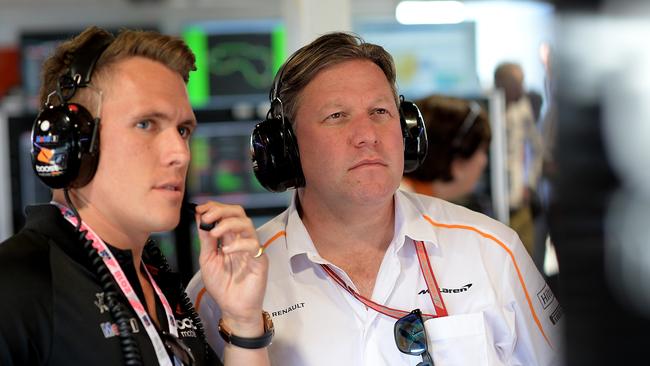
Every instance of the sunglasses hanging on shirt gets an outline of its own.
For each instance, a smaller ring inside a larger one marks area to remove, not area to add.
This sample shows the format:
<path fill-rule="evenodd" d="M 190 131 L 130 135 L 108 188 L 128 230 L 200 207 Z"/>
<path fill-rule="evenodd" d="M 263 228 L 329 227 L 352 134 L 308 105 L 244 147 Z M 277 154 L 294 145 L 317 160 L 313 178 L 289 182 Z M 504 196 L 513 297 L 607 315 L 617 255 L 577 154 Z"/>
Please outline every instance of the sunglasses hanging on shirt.
<path fill-rule="evenodd" d="M 436 314 L 423 313 L 418 309 L 408 312 L 379 304 L 358 293 L 350 286 L 328 265 L 321 264 L 321 268 L 341 287 L 366 306 L 384 315 L 397 319 L 394 328 L 395 341 L 398 349 L 404 353 L 417 356 L 422 355 L 423 361 L 416 366 L 434 366 L 433 360 L 428 351 L 427 340 L 424 324 L 424 319 L 446 317 L 448 313 L 434 275 L 424 242 L 420 241 L 413 241 L 423 277 L 426 283 L 433 306 Z"/>
<path fill-rule="evenodd" d="M 423 361 L 417 364 L 417 366 L 434 366 L 433 360 L 428 351 L 428 346 L 424 323 L 420 309 L 416 309 L 407 315 L 397 320 L 394 326 L 394 335 L 397 348 L 403 353 L 416 356 L 422 356 Z"/>

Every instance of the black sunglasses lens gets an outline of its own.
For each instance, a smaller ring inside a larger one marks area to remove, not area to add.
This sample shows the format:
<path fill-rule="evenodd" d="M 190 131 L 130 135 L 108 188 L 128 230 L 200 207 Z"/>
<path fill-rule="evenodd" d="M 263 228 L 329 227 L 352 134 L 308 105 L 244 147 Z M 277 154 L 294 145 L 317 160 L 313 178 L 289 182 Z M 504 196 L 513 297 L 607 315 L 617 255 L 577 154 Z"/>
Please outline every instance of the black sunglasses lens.
<path fill-rule="evenodd" d="M 424 329 L 424 325 L 420 317 L 416 314 L 411 313 L 397 321 L 394 328 L 394 333 L 397 346 L 401 352 L 413 355 L 419 355 L 423 353 L 427 350 L 426 337 Z"/>

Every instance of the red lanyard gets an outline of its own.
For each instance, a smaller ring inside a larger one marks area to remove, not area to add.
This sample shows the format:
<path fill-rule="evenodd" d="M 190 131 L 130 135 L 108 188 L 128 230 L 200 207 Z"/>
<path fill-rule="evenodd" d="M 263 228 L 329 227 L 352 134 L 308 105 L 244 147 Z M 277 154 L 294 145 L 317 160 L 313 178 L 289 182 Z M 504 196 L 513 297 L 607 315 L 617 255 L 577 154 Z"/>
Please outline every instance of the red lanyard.
<path fill-rule="evenodd" d="M 448 314 L 435 278 L 425 246 L 422 241 L 414 241 L 415 246 L 421 271 L 425 280 L 436 314 L 430 314 L 422 313 L 423 320 L 434 318 L 447 316 Z M 327 265 L 321 263 L 321 266 L 325 271 L 333 280 L 347 291 L 360 302 L 378 312 L 396 319 L 399 319 L 409 314 L 411 312 L 391 308 L 377 303 L 357 293 L 353 288 L 349 286 Z"/>

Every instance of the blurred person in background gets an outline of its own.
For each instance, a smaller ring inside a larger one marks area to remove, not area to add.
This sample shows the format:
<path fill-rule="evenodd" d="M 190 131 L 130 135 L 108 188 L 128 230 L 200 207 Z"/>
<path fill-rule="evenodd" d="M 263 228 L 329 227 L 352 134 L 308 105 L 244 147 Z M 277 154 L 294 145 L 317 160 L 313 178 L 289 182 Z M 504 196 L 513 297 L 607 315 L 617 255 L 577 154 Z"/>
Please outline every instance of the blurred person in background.
<path fill-rule="evenodd" d="M 535 94 L 527 93 L 524 86 L 524 73 L 520 65 L 516 63 L 504 62 L 497 66 L 494 73 L 494 86 L 498 89 L 502 89 L 505 95 L 506 107 L 506 133 L 507 149 L 508 195 L 510 211 L 510 225 L 519 235 L 526 248 L 532 256 L 535 252 L 535 230 L 534 219 L 539 213 L 541 208 L 537 193 L 537 185 L 541 175 L 544 152 L 542 138 L 537 128 L 536 123 L 539 113 L 539 103 L 531 102 L 539 99 L 531 96 Z"/>
<path fill-rule="evenodd" d="M 428 140 L 428 153 L 421 165 L 414 171 L 405 173 L 402 182 L 401 189 L 437 197 L 452 202 L 460 204 L 473 210 L 487 214 L 492 213 L 490 198 L 475 194 L 475 189 L 482 176 L 488 161 L 488 151 L 491 138 L 491 131 L 487 113 L 478 102 L 438 95 L 433 95 L 416 102 L 425 121 Z"/>

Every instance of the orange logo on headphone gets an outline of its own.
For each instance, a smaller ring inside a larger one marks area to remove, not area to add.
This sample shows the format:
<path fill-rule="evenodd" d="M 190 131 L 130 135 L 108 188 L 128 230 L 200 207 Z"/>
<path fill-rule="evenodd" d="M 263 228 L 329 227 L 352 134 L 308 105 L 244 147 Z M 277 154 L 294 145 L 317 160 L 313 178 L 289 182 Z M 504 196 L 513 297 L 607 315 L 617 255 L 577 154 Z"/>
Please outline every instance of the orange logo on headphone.
<path fill-rule="evenodd" d="M 49 164 L 50 164 L 52 156 L 54 155 L 54 151 L 52 149 L 42 148 L 41 149 L 37 156 L 37 160 L 42 163 Z"/>

